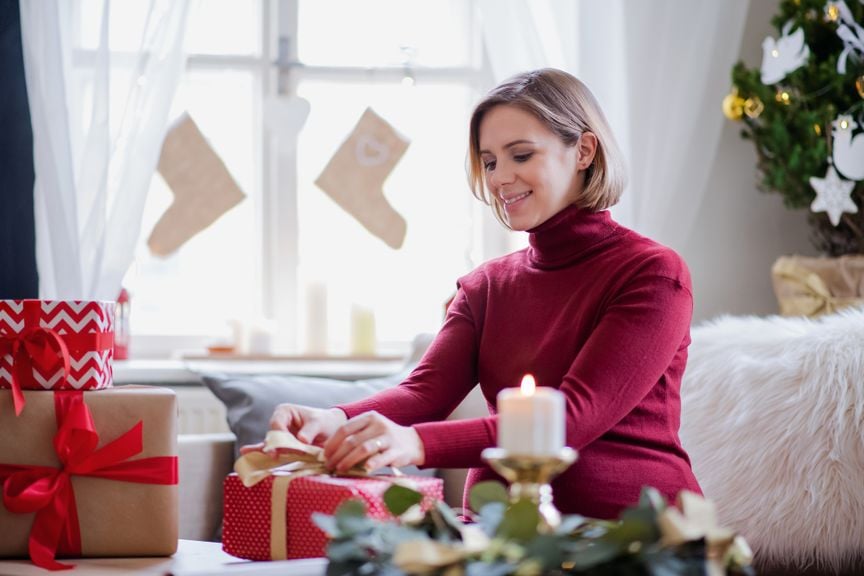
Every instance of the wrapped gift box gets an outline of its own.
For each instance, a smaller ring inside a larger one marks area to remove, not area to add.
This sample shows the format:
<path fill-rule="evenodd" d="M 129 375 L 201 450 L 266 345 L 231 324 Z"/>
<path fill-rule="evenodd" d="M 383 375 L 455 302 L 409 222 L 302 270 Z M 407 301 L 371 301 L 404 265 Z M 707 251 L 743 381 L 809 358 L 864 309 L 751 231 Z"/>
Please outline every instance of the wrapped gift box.
<path fill-rule="evenodd" d="M 47 531 L 61 532 L 55 539 L 57 556 L 166 556 L 174 553 L 177 545 L 177 487 L 176 431 L 177 410 L 175 393 L 169 389 L 143 386 L 125 386 L 90 392 L 68 391 L 57 392 L 24 391 L 28 407 L 18 418 L 10 417 L 12 398 L 11 391 L 0 391 L 0 478 L 3 494 L 0 511 L 0 557 L 25 557 L 29 552 L 35 564 L 44 565 L 32 553 L 32 538 Z M 56 485 L 62 485 L 69 475 L 72 497 L 63 494 L 62 486 L 52 492 L 49 501 L 28 513 L 16 508 L 25 508 L 33 502 L 8 502 L 40 479 L 53 479 Z M 76 549 L 75 532 L 80 537 L 80 549 Z M 62 516 L 52 516 L 56 507 Z"/>
<path fill-rule="evenodd" d="M 115 302 L 96 301 L 0 300 L 0 388 L 13 388 L 13 376 L 20 375 L 19 387 L 24 389 L 51 390 L 73 389 L 78 390 L 103 389 L 111 386 L 113 377 L 112 370 Z M 58 339 L 62 341 L 68 355 L 69 374 L 65 374 L 63 356 Z M 28 366 L 26 373 L 17 372 L 22 361 Z"/>
<path fill-rule="evenodd" d="M 328 538 L 313 522 L 311 517 L 314 512 L 333 514 L 339 505 L 347 499 L 356 499 L 364 501 L 369 517 L 383 519 L 392 517 L 383 502 L 383 494 L 392 485 L 394 477 L 349 478 L 320 475 L 290 479 L 277 473 L 246 489 L 237 473 L 229 475 L 224 482 L 224 506 L 223 549 L 234 556 L 254 560 L 270 560 L 324 557 Z M 443 499 L 443 484 L 441 479 L 429 477 L 408 478 L 425 497 L 422 505 L 425 510 L 437 500 Z"/>

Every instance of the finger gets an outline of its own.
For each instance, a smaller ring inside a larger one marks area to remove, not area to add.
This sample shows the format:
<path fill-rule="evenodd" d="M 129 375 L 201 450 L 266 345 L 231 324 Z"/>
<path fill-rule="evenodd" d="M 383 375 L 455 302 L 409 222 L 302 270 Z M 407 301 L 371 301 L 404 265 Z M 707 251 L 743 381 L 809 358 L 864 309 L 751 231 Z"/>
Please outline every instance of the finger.
<path fill-rule="evenodd" d="M 337 472 L 345 472 L 356 465 L 361 463 L 371 457 L 387 449 L 389 445 L 386 443 L 386 439 L 378 437 L 374 437 L 361 440 L 358 439 L 354 447 L 346 452 L 342 457 L 335 458 L 331 460 L 331 464 Z"/>
<path fill-rule="evenodd" d="M 330 458 L 342 448 L 343 448 L 348 438 L 359 433 L 369 425 L 373 423 L 373 413 L 365 413 L 349 420 L 336 431 L 324 445 L 324 452 L 325 458 Z"/>
<path fill-rule="evenodd" d="M 259 452 L 263 450 L 265 444 L 261 441 L 260 443 L 242 446 L 240 449 L 240 454 L 242 455 L 246 454 L 250 452 Z"/>
<path fill-rule="evenodd" d="M 289 431 L 294 421 L 294 411 L 291 407 L 284 405 L 278 405 L 270 419 L 270 429 L 272 430 Z"/>
<path fill-rule="evenodd" d="M 398 467 L 404 465 L 396 463 L 400 460 L 400 455 L 398 450 L 391 448 L 377 454 L 368 459 L 365 465 L 366 469 L 370 472 L 388 466 L 393 466 Z"/>
<path fill-rule="evenodd" d="M 317 420 L 311 420 L 304 424 L 297 434 L 298 439 L 307 444 L 313 444 L 321 431 L 321 423 Z"/>

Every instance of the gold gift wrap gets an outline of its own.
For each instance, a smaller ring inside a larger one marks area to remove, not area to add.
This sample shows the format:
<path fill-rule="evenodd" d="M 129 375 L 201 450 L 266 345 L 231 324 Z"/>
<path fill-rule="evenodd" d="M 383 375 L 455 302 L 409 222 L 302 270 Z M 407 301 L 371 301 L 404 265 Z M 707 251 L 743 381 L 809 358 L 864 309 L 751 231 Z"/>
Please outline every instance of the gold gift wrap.
<path fill-rule="evenodd" d="M 864 255 L 848 255 L 835 258 L 819 257 L 787 256 L 780 257 L 772 266 L 772 279 L 781 314 L 785 316 L 816 316 L 833 313 L 847 307 L 864 306 Z"/>
<path fill-rule="evenodd" d="M 178 484 L 155 484 L 77 475 L 73 473 L 71 479 L 80 530 L 82 557 L 167 556 L 176 552 L 178 541 Z M 176 394 L 170 389 L 142 386 L 125 386 L 81 393 L 90 412 L 101 447 L 125 434 L 139 423 L 143 423 L 143 451 L 129 458 L 128 462 L 154 457 L 177 457 L 177 415 Z M 4 390 L 0 392 L 0 464 L 57 467 L 61 466 L 53 444 L 58 425 L 55 413 L 55 393 L 46 391 L 24 391 L 28 408 L 18 417 L 14 417 L 11 392 Z M 24 557 L 28 555 L 28 540 L 36 514 L 17 514 L 11 512 L 0 502 L 0 557 Z"/>

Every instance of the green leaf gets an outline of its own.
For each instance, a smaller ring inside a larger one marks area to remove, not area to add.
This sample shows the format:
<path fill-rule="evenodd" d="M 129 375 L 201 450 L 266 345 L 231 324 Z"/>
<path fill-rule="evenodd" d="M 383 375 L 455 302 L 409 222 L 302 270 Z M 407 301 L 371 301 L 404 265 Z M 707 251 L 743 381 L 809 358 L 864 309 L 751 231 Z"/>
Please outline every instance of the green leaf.
<path fill-rule="evenodd" d="M 563 517 L 560 524 L 555 528 L 554 532 L 559 535 L 570 535 L 587 523 L 587 519 L 580 515 L 568 515 Z"/>
<path fill-rule="evenodd" d="M 609 562 L 619 556 L 622 552 L 620 547 L 613 543 L 601 540 L 588 542 L 585 547 L 579 547 L 578 551 L 567 557 L 567 561 L 572 564 L 573 568 L 577 570 L 587 570 L 602 564 Z"/>
<path fill-rule="evenodd" d="M 457 532 L 461 530 L 463 524 L 451 507 L 450 507 L 445 503 L 441 501 L 436 501 L 435 508 L 439 513 L 446 524 L 452 529 Z"/>
<path fill-rule="evenodd" d="M 641 491 L 639 503 L 639 508 L 652 508 L 657 514 L 663 511 L 668 507 L 665 499 L 656 488 L 648 486 L 644 486 Z"/>
<path fill-rule="evenodd" d="M 366 513 L 366 508 L 365 503 L 360 500 L 354 499 L 349 499 L 340 504 L 335 513 L 336 518 L 339 519 L 347 517 L 365 517 Z"/>
<path fill-rule="evenodd" d="M 413 506 L 421 503 L 423 499 L 423 495 L 419 492 L 398 484 L 393 484 L 384 492 L 383 499 L 388 511 L 395 516 L 400 516 Z"/>
<path fill-rule="evenodd" d="M 340 533 L 335 517 L 317 512 L 312 514 L 312 520 L 314 524 L 331 538 L 339 537 Z"/>
<path fill-rule="evenodd" d="M 506 503 L 500 502 L 490 502 L 481 509 L 477 519 L 477 522 L 486 535 L 491 537 L 497 535 L 499 527 L 503 519 L 505 511 L 507 507 Z"/>
<path fill-rule="evenodd" d="M 350 539 L 349 540 L 331 541 L 327 547 L 327 555 L 330 560 L 334 562 L 340 563 L 352 561 L 368 561 L 368 556 L 366 552 L 357 541 Z"/>
<path fill-rule="evenodd" d="M 544 569 L 544 573 L 560 566 L 563 560 L 563 551 L 561 547 L 561 538 L 551 535 L 538 535 L 526 545 L 526 556 L 539 561 Z"/>
<path fill-rule="evenodd" d="M 528 541 L 537 536 L 540 517 L 537 505 L 533 502 L 527 499 L 520 499 L 510 505 L 505 511 L 501 522 L 498 529 L 498 534 L 502 537 L 524 542 Z"/>
<path fill-rule="evenodd" d="M 508 492 L 504 485 L 496 481 L 484 481 L 478 483 L 473 486 L 469 494 L 469 503 L 471 508 L 475 511 L 479 512 L 486 504 L 494 502 L 500 502 L 506 504 L 509 500 Z"/>
<path fill-rule="evenodd" d="M 506 576 L 513 573 L 515 570 L 515 566 L 504 562 L 472 562 L 467 565 L 465 572 L 466 576 Z"/>
<path fill-rule="evenodd" d="M 652 543 L 660 539 L 660 533 L 656 521 L 657 514 L 653 509 L 647 508 L 631 508 L 624 511 L 621 515 L 621 521 L 619 525 L 609 530 L 607 538 L 620 544 L 625 545 L 633 542 Z"/>

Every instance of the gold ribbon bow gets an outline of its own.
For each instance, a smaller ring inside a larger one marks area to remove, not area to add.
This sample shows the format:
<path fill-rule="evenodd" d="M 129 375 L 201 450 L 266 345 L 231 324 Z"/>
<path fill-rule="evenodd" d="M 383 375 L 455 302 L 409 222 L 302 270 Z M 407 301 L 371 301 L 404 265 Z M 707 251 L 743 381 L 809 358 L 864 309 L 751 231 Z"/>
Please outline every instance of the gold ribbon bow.
<path fill-rule="evenodd" d="M 270 538 L 271 560 L 287 559 L 287 494 L 289 485 L 294 479 L 307 476 L 330 473 L 324 462 L 323 448 L 305 444 L 288 431 L 269 431 L 265 438 L 264 451 L 250 452 L 242 456 L 235 462 L 234 469 L 244 486 L 250 488 L 272 475 L 274 479 L 271 494 L 271 525 Z M 347 476 L 365 477 L 369 475 L 362 463 L 356 465 L 343 474 Z"/>
<path fill-rule="evenodd" d="M 856 297 L 841 297 L 832 295 L 824 280 L 818 275 L 788 259 L 779 259 L 772 268 L 772 272 L 775 277 L 789 285 L 791 294 L 778 296 L 781 314 L 785 316 L 794 316 L 798 315 L 813 316 L 833 313 L 842 308 L 864 304 L 864 298 Z"/>

